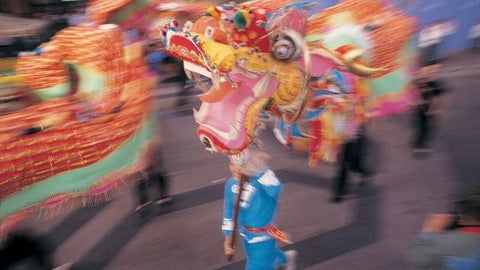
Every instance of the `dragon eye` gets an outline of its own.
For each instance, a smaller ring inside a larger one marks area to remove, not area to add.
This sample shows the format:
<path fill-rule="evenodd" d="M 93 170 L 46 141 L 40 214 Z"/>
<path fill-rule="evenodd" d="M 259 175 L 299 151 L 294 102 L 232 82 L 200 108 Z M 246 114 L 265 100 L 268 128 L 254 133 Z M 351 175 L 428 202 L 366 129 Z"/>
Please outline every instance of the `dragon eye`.
<path fill-rule="evenodd" d="M 285 45 L 280 46 L 276 47 L 275 53 L 280 57 L 278 58 L 282 58 L 287 56 L 289 51 L 289 47 Z"/>
<path fill-rule="evenodd" d="M 290 30 L 273 37 L 272 53 L 275 58 L 279 60 L 287 61 L 291 61 L 297 59 L 301 55 L 302 51 L 302 38 L 300 34 L 292 30 Z"/>
<path fill-rule="evenodd" d="M 274 43 L 272 52 L 275 58 L 276 58 L 280 60 L 290 60 L 292 59 L 296 49 L 295 44 L 289 39 L 287 38 L 283 38 L 285 39 L 280 39 Z"/>

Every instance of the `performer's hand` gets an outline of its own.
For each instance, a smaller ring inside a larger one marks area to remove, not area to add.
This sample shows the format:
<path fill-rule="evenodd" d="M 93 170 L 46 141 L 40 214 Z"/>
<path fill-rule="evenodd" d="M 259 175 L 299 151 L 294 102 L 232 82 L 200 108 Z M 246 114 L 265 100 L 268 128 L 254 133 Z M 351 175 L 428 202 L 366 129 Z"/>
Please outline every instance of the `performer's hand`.
<path fill-rule="evenodd" d="M 444 231 L 452 224 L 455 219 L 455 216 L 450 214 L 431 214 L 429 215 L 428 215 L 423 225 L 422 231 L 428 233 L 438 233 Z"/>
<path fill-rule="evenodd" d="M 226 256 L 230 256 L 234 254 L 235 250 L 236 249 L 232 248 L 232 238 L 231 236 L 229 237 L 225 237 L 224 244 L 224 252 Z"/>

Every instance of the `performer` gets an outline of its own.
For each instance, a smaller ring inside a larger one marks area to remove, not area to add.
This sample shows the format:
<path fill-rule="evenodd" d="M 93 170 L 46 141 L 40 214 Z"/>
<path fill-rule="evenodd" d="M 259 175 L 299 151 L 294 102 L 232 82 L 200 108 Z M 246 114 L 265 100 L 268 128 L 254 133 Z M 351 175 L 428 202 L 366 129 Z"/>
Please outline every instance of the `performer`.
<path fill-rule="evenodd" d="M 430 152 L 431 150 L 430 145 L 434 129 L 435 120 L 436 116 L 440 115 L 445 106 L 445 94 L 447 90 L 443 83 L 437 78 L 442 66 L 440 62 L 436 61 L 431 61 L 426 63 L 424 67 L 421 68 L 418 80 L 419 97 L 419 101 L 415 109 L 415 117 L 416 131 L 413 146 L 414 153 Z"/>
<path fill-rule="evenodd" d="M 238 155 L 231 157 L 230 169 L 233 175 L 226 183 L 224 196 L 224 215 L 222 229 L 225 237 L 224 250 L 227 256 L 233 255 L 234 251 L 232 244 L 232 233 L 234 225 L 234 207 L 239 187 L 243 185 L 239 202 L 237 225 L 242 238 L 242 242 L 247 258 L 247 264 L 246 269 L 253 270 L 263 270 L 280 268 L 290 270 L 295 269 L 296 251 L 292 250 L 284 252 L 277 248 L 277 240 L 289 243 L 288 236 L 273 225 L 279 195 L 282 189 L 282 184 L 273 171 L 267 168 L 266 163 L 267 155 L 258 149 L 249 147 Z M 245 184 L 241 185 L 242 173 L 246 180 Z"/>
<path fill-rule="evenodd" d="M 360 174 L 361 178 L 360 185 L 364 185 L 366 181 L 371 175 L 370 170 L 367 169 L 365 165 L 366 136 L 365 125 L 362 125 L 357 132 L 356 136 L 345 143 L 340 154 L 340 163 L 338 167 L 338 172 L 335 178 L 333 188 L 333 195 L 329 202 L 336 203 L 342 202 L 345 198 L 345 196 L 348 192 L 348 174 L 351 172 L 356 172 Z"/>

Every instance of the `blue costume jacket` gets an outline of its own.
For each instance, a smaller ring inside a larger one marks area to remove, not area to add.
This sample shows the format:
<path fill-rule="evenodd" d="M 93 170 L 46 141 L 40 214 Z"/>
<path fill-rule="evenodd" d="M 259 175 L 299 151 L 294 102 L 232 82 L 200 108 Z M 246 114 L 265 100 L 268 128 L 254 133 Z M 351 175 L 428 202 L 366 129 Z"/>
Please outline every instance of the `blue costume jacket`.
<path fill-rule="evenodd" d="M 277 206 L 278 197 L 282 189 L 282 185 L 280 181 L 270 169 L 265 170 L 249 178 L 244 186 L 240 203 L 238 222 L 238 228 L 240 233 L 248 243 L 254 243 L 264 241 L 271 239 L 270 235 L 266 233 L 252 233 L 245 230 L 244 226 L 255 228 L 263 228 L 272 223 L 274 219 Z M 238 181 L 231 177 L 226 183 L 224 195 L 224 215 L 222 229 L 225 236 L 230 236 L 233 229 L 233 210 L 238 190 Z"/>

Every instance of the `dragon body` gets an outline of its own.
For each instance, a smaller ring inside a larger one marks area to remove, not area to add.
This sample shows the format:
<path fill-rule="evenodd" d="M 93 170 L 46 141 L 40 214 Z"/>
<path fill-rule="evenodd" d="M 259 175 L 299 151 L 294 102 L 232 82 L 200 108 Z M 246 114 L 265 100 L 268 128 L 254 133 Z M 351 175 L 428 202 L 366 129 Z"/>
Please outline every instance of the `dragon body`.
<path fill-rule="evenodd" d="M 160 17 L 163 9 L 157 7 L 162 2 L 147 0 L 93 0 L 87 7 L 87 22 L 60 31 L 49 41 L 31 52 L 21 53 L 16 62 L 16 73 L 35 100 L 35 104 L 0 117 L 0 205 L 1 233 L 7 233 L 24 217 L 39 210 L 50 217 L 62 209 L 71 209 L 107 199 L 110 193 L 141 176 L 137 173 L 147 166 L 144 155 L 156 133 L 156 119 L 152 107 L 152 91 L 157 79 L 149 70 L 144 59 L 144 43 L 126 40 L 123 32 L 140 23 Z"/>

